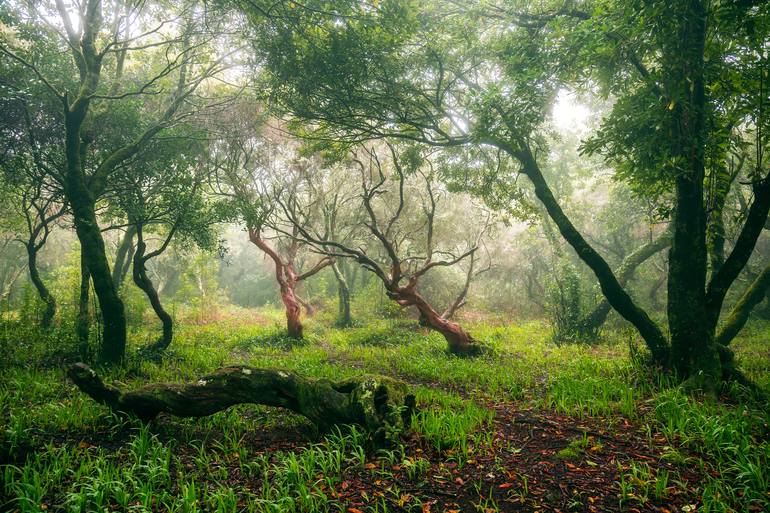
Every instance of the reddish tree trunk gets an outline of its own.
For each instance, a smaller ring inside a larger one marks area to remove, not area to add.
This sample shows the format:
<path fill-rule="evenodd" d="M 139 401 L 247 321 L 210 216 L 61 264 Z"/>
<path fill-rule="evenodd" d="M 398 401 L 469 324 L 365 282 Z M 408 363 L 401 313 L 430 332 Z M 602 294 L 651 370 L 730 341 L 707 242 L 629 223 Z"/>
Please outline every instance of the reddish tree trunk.
<path fill-rule="evenodd" d="M 281 297 L 286 311 L 288 336 L 299 339 L 303 338 L 303 326 L 301 322 L 301 306 L 296 295 L 294 290 L 296 283 L 284 280 L 281 284 Z"/>
<path fill-rule="evenodd" d="M 308 271 L 299 275 L 295 272 L 293 264 L 296 249 L 290 250 L 290 255 L 285 263 L 281 257 L 261 236 L 259 230 L 250 227 L 248 239 L 272 259 L 275 265 L 275 275 L 280 288 L 281 298 L 286 310 L 288 336 L 299 339 L 303 338 L 303 327 L 301 321 L 301 308 L 302 300 L 297 296 L 295 291 L 297 283 L 315 274 L 325 267 L 332 264 L 333 260 L 329 258 L 324 258 Z"/>
<path fill-rule="evenodd" d="M 447 342 L 449 351 L 454 354 L 462 356 L 471 356 L 478 355 L 481 351 L 481 346 L 470 334 L 466 332 L 456 323 L 443 317 L 412 286 L 398 288 L 389 295 L 402 306 L 415 306 L 419 311 L 422 323 L 432 329 L 442 334 Z"/>

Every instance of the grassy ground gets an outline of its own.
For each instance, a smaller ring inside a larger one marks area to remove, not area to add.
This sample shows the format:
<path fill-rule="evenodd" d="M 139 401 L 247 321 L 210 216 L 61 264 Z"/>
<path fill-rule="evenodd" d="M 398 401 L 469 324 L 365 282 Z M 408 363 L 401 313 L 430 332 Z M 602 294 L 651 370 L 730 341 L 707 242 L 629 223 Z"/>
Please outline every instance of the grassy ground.
<path fill-rule="evenodd" d="M 308 340 L 299 346 L 281 336 L 281 313 L 238 311 L 210 323 L 180 325 L 171 355 L 159 364 L 133 359 L 126 368 L 109 372 L 104 379 L 128 387 L 155 381 L 184 381 L 228 363 L 288 369 L 317 377 L 338 378 L 368 371 L 402 378 L 414 387 L 421 410 L 400 446 L 374 452 L 365 450 L 364 436 L 353 428 L 320 434 L 302 417 L 265 407 L 245 405 L 199 420 L 161 417 L 147 425 L 115 417 L 66 382 L 63 369 L 67 351 L 55 351 L 63 338 L 44 338 L 6 325 L 0 335 L 5 355 L 0 383 L 0 510 L 17 511 L 345 511 L 349 512 L 528 511 L 770 511 L 770 450 L 767 405 L 750 401 L 704 401 L 688 396 L 629 357 L 629 334 L 612 334 L 599 346 L 555 346 L 543 324 L 503 325 L 480 322 L 470 326 L 474 336 L 494 347 L 494 354 L 475 359 L 459 359 L 446 354 L 441 337 L 420 331 L 412 321 L 374 321 L 361 328 L 337 329 L 317 318 L 308 323 Z M 766 390 L 770 390 L 770 326 L 752 325 L 734 345 L 743 369 Z M 138 332 L 133 340 L 147 339 L 150 334 Z"/>

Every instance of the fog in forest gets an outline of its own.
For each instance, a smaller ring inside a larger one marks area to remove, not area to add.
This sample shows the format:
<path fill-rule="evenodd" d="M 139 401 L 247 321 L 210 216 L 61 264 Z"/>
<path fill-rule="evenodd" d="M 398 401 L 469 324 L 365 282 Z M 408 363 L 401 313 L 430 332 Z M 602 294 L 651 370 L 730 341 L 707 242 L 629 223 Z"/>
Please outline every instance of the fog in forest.
<path fill-rule="evenodd" d="M 762 1 L 566 0 L 537 1 L 377 0 L 240 1 L 9 0 L 0 4 L 0 377 L 0 511 L 423 511 L 721 511 L 764 511 L 769 508 L 770 278 L 770 4 Z"/>

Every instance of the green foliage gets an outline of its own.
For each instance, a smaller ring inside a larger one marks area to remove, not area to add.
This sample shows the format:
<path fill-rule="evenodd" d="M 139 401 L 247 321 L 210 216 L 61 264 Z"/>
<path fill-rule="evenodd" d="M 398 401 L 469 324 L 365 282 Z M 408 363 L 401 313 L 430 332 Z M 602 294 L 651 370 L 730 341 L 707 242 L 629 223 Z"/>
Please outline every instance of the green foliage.
<path fill-rule="evenodd" d="M 767 415 L 759 406 L 703 403 L 641 371 L 628 361 L 626 337 L 609 337 L 605 345 L 554 346 L 547 326 L 537 323 L 519 326 L 478 323 L 472 329 L 495 347 L 495 354 L 471 360 L 447 356 L 441 337 L 416 333 L 416 324 L 381 319 L 366 327 L 341 330 L 309 321 L 309 343 L 300 346 L 279 344 L 282 311 L 233 310 L 222 320 L 201 325 L 180 324 L 175 354 L 159 362 L 136 360 L 127 368 L 108 371 L 106 378 L 129 387 L 156 381 L 188 381 L 230 362 L 298 371 L 310 377 L 337 379 L 363 372 L 391 374 L 415 383 L 420 412 L 413 418 L 415 433 L 446 462 L 463 466 L 495 441 L 488 439 L 493 415 L 489 402 L 516 399 L 524 406 L 543 407 L 575 416 L 630 417 L 651 435 L 667 437 L 665 460 L 704 470 L 699 492 L 709 511 L 743 510 L 752 505 L 766 505 L 768 443 L 763 437 Z M 43 503 L 50 509 L 101 509 L 131 504 L 150 510 L 159 506 L 180 512 L 202 507 L 227 508 L 246 502 L 256 511 L 332 511 L 348 507 L 328 492 L 341 484 L 346 472 L 391 472 L 395 464 L 403 467 L 404 477 L 418 484 L 433 471 L 426 455 L 405 454 L 402 448 L 367 456 L 360 432 L 343 430 L 320 439 L 303 419 L 263 407 L 240 406 L 202 419 L 164 418 L 150 425 L 121 421 L 63 381 L 60 361 L 53 358 L 66 342 L 62 332 L 43 337 L 35 328 L 9 321 L 0 326 L 0 336 L 4 379 L 0 381 L 0 451 L 4 462 L 2 495 L 15 499 L 12 506 L 23 511 L 38 511 Z M 618 480 L 624 506 L 666 498 L 677 477 L 645 466 L 645 462 L 623 460 Z M 271 456 L 254 452 L 249 435 L 271 429 L 302 433 L 310 442 Z M 755 358 L 765 350 L 767 327 L 757 326 L 752 337 L 737 340 L 739 358 Z M 574 439 L 563 457 L 589 459 L 597 440 L 584 435 Z M 230 477 L 238 473 L 261 484 L 253 489 L 233 488 Z"/>
<path fill-rule="evenodd" d="M 584 333 L 584 314 L 585 316 L 583 283 L 574 265 L 563 259 L 552 276 L 548 288 L 548 295 L 547 312 L 554 329 L 553 339 L 560 343 L 568 343 L 585 342 L 590 339 L 590 334 Z"/>

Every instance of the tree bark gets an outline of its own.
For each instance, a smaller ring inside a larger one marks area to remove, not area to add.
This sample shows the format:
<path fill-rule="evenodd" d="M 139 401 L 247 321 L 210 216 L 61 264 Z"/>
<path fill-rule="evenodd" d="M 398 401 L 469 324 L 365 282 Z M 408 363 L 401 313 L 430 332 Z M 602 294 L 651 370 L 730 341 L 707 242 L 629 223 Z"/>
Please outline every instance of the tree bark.
<path fill-rule="evenodd" d="M 117 249 L 114 268 L 113 266 L 112 277 L 116 289 L 120 290 L 133 258 L 135 248 L 133 242 L 133 238 L 136 234 L 136 227 L 131 224 L 126 230 Z"/>
<path fill-rule="evenodd" d="M 79 196 L 71 194 L 70 201 L 74 215 L 76 231 L 81 244 L 81 250 L 90 273 L 104 323 L 102 341 L 99 358 L 101 362 L 108 364 L 120 363 L 125 356 L 126 340 L 126 321 L 123 303 L 115 289 L 106 255 L 104 242 L 96 218 L 93 202 L 89 199 L 82 200 Z"/>
<path fill-rule="evenodd" d="M 146 295 L 155 313 L 162 323 L 162 335 L 157 341 L 148 348 L 151 351 L 164 351 L 170 346 L 173 336 L 173 320 L 171 316 L 163 307 L 161 303 L 160 298 L 152 282 L 147 274 L 146 265 L 147 259 L 145 255 L 146 245 L 140 234 L 133 257 L 132 277 L 134 282 Z"/>
<path fill-rule="evenodd" d="M 338 291 L 338 317 L 337 324 L 342 327 L 348 327 L 352 325 L 352 321 L 350 309 L 350 290 L 346 279 L 343 272 L 339 268 L 336 263 L 331 266 L 337 281 Z"/>
<path fill-rule="evenodd" d="M 80 281 L 78 311 L 76 323 L 76 328 L 81 358 L 85 360 L 90 360 L 91 358 L 89 342 L 90 326 L 89 297 L 90 281 L 90 274 L 85 259 L 81 253 L 80 264 Z"/>
<path fill-rule="evenodd" d="M 666 131 L 669 143 L 668 154 L 675 164 L 665 171 L 675 176 L 675 206 L 673 216 L 673 240 L 669 255 L 668 292 L 668 320 L 671 343 L 671 360 L 674 368 L 682 378 L 693 378 L 692 384 L 697 388 L 709 388 L 722 379 L 721 364 L 714 337 L 714 325 L 710 324 L 706 298 L 706 285 L 708 266 L 708 256 L 706 240 L 707 216 L 704 200 L 706 126 L 705 122 L 706 106 L 704 71 L 704 57 L 706 33 L 706 12 L 700 1 L 688 1 L 679 5 L 676 11 L 672 12 L 675 43 L 666 48 L 664 55 L 667 97 L 671 97 Z"/>
<path fill-rule="evenodd" d="M 44 304 L 44 310 L 40 322 L 41 328 L 46 329 L 50 328 L 56 312 L 56 303 L 55 299 L 46 286 L 41 277 L 37 265 L 37 259 L 38 249 L 32 241 L 24 246 L 26 246 L 28 258 L 28 267 L 30 278 L 40 298 Z"/>
<path fill-rule="evenodd" d="M 75 102 L 65 109 L 65 150 L 67 165 L 65 192 L 72 211 L 75 228 L 81 247 L 81 251 L 92 278 L 95 292 L 98 298 L 104 324 L 99 358 L 103 363 L 112 364 L 120 363 L 125 356 L 126 338 L 126 321 L 123 303 L 115 289 L 106 255 L 105 244 L 96 217 L 95 200 L 88 186 L 83 168 L 83 156 L 87 146 L 86 142 L 81 140 L 81 131 L 88 109 L 90 97 L 79 95 Z M 81 91 L 95 90 L 98 83 L 98 63 L 94 63 L 96 71 L 85 76 Z M 92 45 L 94 41 L 84 41 L 83 46 Z"/>
<path fill-rule="evenodd" d="M 68 374 L 78 388 L 96 401 L 116 411 L 133 414 L 144 420 L 151 420 L 162 412 L 183 417 L 200 417 L 210 415 L 237 404 L 250 403 L 285 408 L 304 416 L 323 431 L 334 425 L 355 424 L 366 428 L 377 442 L 395 441 L 403 430 L 408 427 L 415 407 L 415 399 L 404 383 L 387 377 L 366 375 L 338 382 L 305 378 L 291 372 L 238 366 L 220 368 L 192 383 L 182 384 L 151 384 L 129 392 L 124 392 L 113 386 L 104 384 L 96 373 L 83 363 L 78 363 L 69 368 Z"/>
<path fill-rule="evenodd" d="M 648 259 L 656 254 L 663 249 L 671 244 L 671 233 L 668 229 L 654 239 L 641 246 L 626 256 L 621 264 L 616 271 L 618 283 L 623 286 L 630 280 L 638 267 Z M 581 331 L 586 335 L 596 334 L 606 320 L 612 306 L 605 296 L 583 320 Z"/>
<path fill-rule="evenodd" d="M 755 279 L 744 292 L 738 301 L 734 306 L 729 315 L 716 335 L 716 342 L 721 345 L 726 346 L 729 344 L 745 325 L 748 320 L 753 308 L 764 300 L 770 287 L 770 266 L 767 266 Z"/>
<path fill-rule="evenodd" d="M 303 330 L 303 326 L 301 320 L 301 306 L 296 296 L 294 284 L 284 281 L 280 286 L 280 290 L 281 298 L 285 308 L 287 323 L 287 331 L 290 338 L 302 339 L 304 335 Z"/>
<path fill-rule="evenodd" d="M 445 318 L 434 309 L 423 296 L 418 293 L 413 286 L 405 286 L 387 292 L 388 296 L 402 306 L 413 306 L 417 308 L 420 314 L 420 320 L 421 324 L 441 333 L 447 342 L 449 351 L 453 354 L 460 356 L 478 356 L 482 351 L 482 346 L 468 333 L 463 330 L 459 324 Z"/>

